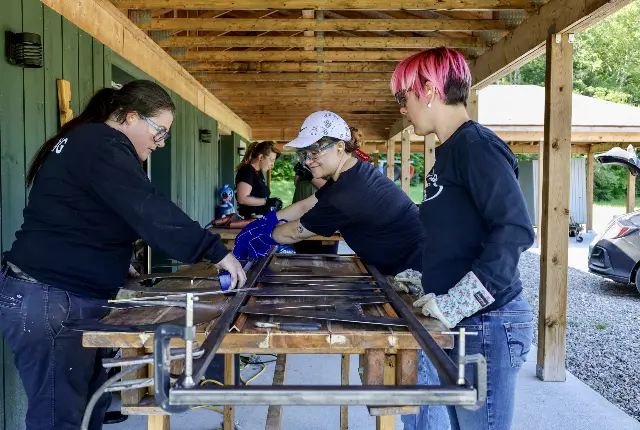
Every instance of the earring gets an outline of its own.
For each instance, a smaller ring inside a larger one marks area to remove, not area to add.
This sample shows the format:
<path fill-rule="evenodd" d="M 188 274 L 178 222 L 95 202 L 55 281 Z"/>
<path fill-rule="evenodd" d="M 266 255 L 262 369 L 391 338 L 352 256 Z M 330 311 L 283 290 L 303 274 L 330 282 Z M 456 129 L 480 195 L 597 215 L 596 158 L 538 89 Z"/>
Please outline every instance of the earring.
<path fill-rule="evenodd" d="M 431 108 L 432 106 L 430 101 L 427 105 L 428 108 Z"/>

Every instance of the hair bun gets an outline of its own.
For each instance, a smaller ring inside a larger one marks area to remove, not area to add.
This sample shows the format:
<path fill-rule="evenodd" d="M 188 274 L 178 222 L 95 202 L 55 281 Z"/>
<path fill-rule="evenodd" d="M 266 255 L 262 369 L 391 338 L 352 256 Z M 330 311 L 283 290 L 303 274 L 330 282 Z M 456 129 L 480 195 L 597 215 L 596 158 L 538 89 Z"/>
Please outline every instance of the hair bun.
<path fill-rule="evenodd" d="M 363 132 L 359 131 L 358 129 L 354 127 L 350 127 L 351 134 L 352 138 L 352 142 L 355 147 L 354 149 L 360 148 L 363 142 Z"/>

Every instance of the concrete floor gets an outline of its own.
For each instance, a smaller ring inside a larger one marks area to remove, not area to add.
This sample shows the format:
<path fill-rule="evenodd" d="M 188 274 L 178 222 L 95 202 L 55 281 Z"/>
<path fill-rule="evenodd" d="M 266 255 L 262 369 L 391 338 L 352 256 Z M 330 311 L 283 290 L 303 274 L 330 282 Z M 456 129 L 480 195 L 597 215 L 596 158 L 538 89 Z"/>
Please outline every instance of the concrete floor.
<path fill-rule="evenodd" d="M 592 430 L 640 430 L 640 424 L 569 373 L 565 382 L 542 382 L 535 375 L 536 351 L 533 347 L 523 368 L 518 384 L 513 430 Z M 288 355 L 285 385 L 311 384 L 339 384 L 340 372 L 340 357 L 336 355 Z M 284 407 L 282 429 L 287 430 L 333 430 L 339 428 L 339 407 L 300 407 Z M 171 430 L 211 430 L 219 428 L 223 417 L 213 410 L 200 409 L 171 417 Z M 239 430 L 255 430 L 264 429 L 268 407 L 238 407 L 235 412 Z M 375 419 L 369 416 L 365 407 L 349 407 L 349 430 L 369 430 L 375 428 Z M 124 423 L 106 426 L 105 430 L 140 430 L 146 426 L 145 418 L 133 415 Z M 269 363 L 266 371 L 251 383 L 257 385 L 270 384 L 273 376 L 274 363 Z M 350 382 L 354 385 L 359 384 L 357 356 L 352 356 Z M 243 377 L 247 379 L 256 374 L 259 369 L 249 367 L 243 371 Z M 272 360 L 272 356 L 262 356 L 263 361 Z M 397 430 L 403 427 L 398 416 Z"/>

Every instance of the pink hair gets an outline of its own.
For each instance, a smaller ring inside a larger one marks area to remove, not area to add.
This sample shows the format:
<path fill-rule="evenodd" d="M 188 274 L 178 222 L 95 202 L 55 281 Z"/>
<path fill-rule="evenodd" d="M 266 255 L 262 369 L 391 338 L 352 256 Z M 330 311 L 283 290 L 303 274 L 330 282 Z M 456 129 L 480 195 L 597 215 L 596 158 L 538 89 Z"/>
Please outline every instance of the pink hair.
<path fill-rule="evenodd" d="M 425 99 L 424 87 L 427 82 L 432 83 L 438 96 L 447 104 L 456 104 L 462 102 L 466 107 L 471 81 L 470 71 L 463 55 L 455 50 L 447 48 L 433 48 L 413 55 L 398 64 L 392 76 L 390 85 L 393 94 L 403 90 L 413 89 L 420 99 Z"/>

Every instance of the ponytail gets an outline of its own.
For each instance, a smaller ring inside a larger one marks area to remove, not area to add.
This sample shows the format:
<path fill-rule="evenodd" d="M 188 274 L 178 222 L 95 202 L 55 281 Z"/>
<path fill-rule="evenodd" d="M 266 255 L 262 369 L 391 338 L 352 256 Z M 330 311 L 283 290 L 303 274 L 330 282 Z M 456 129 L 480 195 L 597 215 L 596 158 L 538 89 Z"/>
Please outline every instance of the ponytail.
<path fill-rule="evenodd" d="M 354 127 L 350 127 L 351 136 L 352 136 L 350 141 L 345 143 L 345 150 L 347 153 L 351 153 L 357 150 L 362 146 L 363 138 L 363 133 Z"/>
<path fill-rule="evenodd" d="M 237 165 L 235 170 L 237 171 L 244 166 L 253 163 L 261 154 L 265 157 L 269 156 L 272 153 L 276 153 L 276 159 L 280 157 L 281 152 L 275 145 L 274 141 L 263 141 L 258 143 L 254 141 L 249 145 L 241 162 Z"/>
<path fill-rule="evenodd" d="M 41 146 L 31 161 L 26 177 L 27 188 L 32 185 L 38 172 L 46 159 L 58 141 L 78 126 L 91 123 L 104 123 L 110 118 L 123 124 L 129 112 L 137 112 L 148 117 L 155 116 L 158 112 L 168 110 L 175 113 L 175 107 L 169 95 L 164 89 L 154 82 L 145 80 L 136 80 L 125 85 L 120 89 L 104 88 L 95 93 L 79 116 L 72 119 L 61 127 L 58 132 Z"/>

